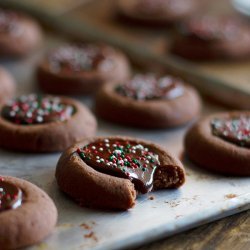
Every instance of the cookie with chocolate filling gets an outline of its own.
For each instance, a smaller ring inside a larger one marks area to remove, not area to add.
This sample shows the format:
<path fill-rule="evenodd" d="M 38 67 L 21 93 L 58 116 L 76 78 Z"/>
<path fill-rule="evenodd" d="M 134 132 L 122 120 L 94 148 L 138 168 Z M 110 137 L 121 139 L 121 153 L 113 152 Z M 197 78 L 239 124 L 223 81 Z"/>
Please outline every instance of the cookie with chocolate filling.
<path fill-rule="evenodd" d="M 125 210 L 134 206 L 137 193 L 144 194 L 153 190 L 172 188 L 179 188 L 185 181 L 185 172 L 181 163 L 164 149 L 157 145 L 149 142 L 132 138 L 120 137 L 108 137 L 90 138 L 82 141 L 74 145 L 65 151 L 60 158 L 56 170 L 56 179 L 60 189 L 69 195 L 81 205 L 94 208 L 115 209 Z"/>
<path fill-rule="evenodd" d="M 42 35 L 41 30 L 38 24 L 31 18 L 21 13 L 10 10 L 0 9 L 0 56 L 8 57 L 9 56 L 19 57 L 24 56 L 28 54 L 32 51 L 38 47 L 42 39 Z"/>
<path fill-rule="evenodd" d="M 9 99 L 13 97 L 15 90 L 15 81 L 12 76 L 8 73 L 8 71 L 1 67 L 0 68 L 0 105 L 1 105 L 7 101 Z"/>
<path fill-rule="evenodd" d="M 162 25 L 171 24 L 181 20 L 187 17 L 197 10 L 200 6 L 200 1 L 194 0 L 119 0 L 117 3 L 117 8 L 120 15 L 122 17 L 126 20 L 136 22 L 140 24 L 155 25 Z"/>
<path fill-rule="evenodd" d="M 1 249 L 15 249 L 28 246 L 39 242 L 52 233 L 57 221 L 57 210 L 53 202 L 46 193 L 36 186 L 27 181 L 12 177 L 6 176 L 0 176 L 0 219 L 1 223 L 0 230 L 0 243 Z"/>
<path fill-rule="evenodd" d="M 171 52 L 185 58 L 192 60 L 208 60 L 231 59 L 233 60 L 238 59 L 245 59 L 250 58 L 250 26 L 240 19 L 238 18 L 226 16 L 204 16 L 193 18 L 180 25 L 175 39 L 174 40 Z"/>
<path fill-rule="evenodd" d="M 243 176 L 250 176 L 250 112 L 237 111 L 239 112 L 231 112 L 219 113 L 211 115 L 202 119 L 189 130 L 185 138 L 185 147 L 187 154 L 192 161 L 201 167 L 216 172 L 228 175 Z"/>
<path fill-rule="evenodd" d="M 127 81 L 114 84 L 104 85 L 97 94 L 96 99 L 96 113 L 102 118 L 109 121 L 125 125 L 143 128 L 149 128 L 151 129 L 172 127 L 182 125 L 190 121 L 199 115 L 201 105 L 198 93 L 192 88 L 179 79 L 169 76 L 157 77 L 151 74 L 140 74 Z"/>
<path fill-rule="evenodd" d="M 31 94 L 29 95 L 24 95 L 9 101 L 1 108 L 0 127 L 0 147 L 12 150 L 32 152 L 49 152 L 60 151 L 65 149 L 75 142 L 88 136 L 94 135 L 96 130 L 96 121 L 94 117 L 86 107 L 80 103 L 70 98 L 51 96 L 48 95 L 42 96 Z"/>
<path fill-rule="evenodd" d="M 68 45 L 62 46 L 49 53 L 38 66 L 37 73 L 37 80 L 40 87 L 44 92 L 54 94 L 77 95 L 90 94 L 96 91 L 102 85 L 107 82 L 119 81 L 123 81 L 129 77 L 130 73 L 130 67 L 127 58 L 119 51 L 105 45 L 87 44 L 72 44 Z"/>

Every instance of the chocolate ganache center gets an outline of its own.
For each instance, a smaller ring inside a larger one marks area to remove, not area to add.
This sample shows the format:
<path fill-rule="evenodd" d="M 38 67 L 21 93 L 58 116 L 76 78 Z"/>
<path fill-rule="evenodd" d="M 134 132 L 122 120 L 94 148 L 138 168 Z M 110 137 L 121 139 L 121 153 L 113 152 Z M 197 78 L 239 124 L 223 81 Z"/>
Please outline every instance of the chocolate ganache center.
<path fill-rule="evenodd" d="M 159 157 L 156 153 L 152 152 L 147 146 L 140 144 L 136 143 L 135 141 L 122 139 L 101 139 L 87 145 L 82 148 L 78 148 L 77 152 L 83 161 L 88 165 L 101 172 L 114 176 L 124 178 L 131 180 L 137 190 L 142 193 L 147 193 L 152 189 L 153 185 L 153 179 L 154 173 L 157 167 L 160 166 Z"/>
<path fill-rule="evenodd" d="M 11 122 L 17 124 L 28 125 L 41 124 L 53 122 L 58 121 L 63 121 L 67 120 L 74 114 L 75 110 L 73 106 L 66 104 L 62 103 L 61 99 L 57 97 L 47 96 L 41 96 L 33 94 L 25 95 L 12 100 L 3 107 L 1 113 L 2 117 Z"/>
<path fill-rule="evenodd" d="M 0 212 L 10 209 L 14 209 L 20 206 L 22 202 L 22 193 L 20 189 L 16 186 L 4 180 L 4 178 L 0 177 Z"/>
<path fill-rule="evenodd" d="M 113 67 L 113 60 L 109 57 L 107 49 L 95 45 L 85 44 L 80 45 L 71 45 L 60 47 L 52 52 L 48 57 L 48 61 L 51 71 L 56 73 L 61 72 L 67 73 L 74 72 L 82 72 L 94 70 L 96 69 L 102 71 L 107 71 Z"/>
<path fill-rule="evenodd" d="M 13 36 L 18 36 L 22 33 L 22 29 L 20 25 L 19 26 L 20 18 L 20 17 L 18 13 L 12 11 L 1 9 L 0 10 L 0 34 L 6 34 L 6 33 Z"/>
<path fill-rule="evenodd" d="M 239 116 L 241 117 L 237 117 L 226 119 L 216 118 L 213 120 L 211 122 L 212 131 L 213 135 L 217 136 L 227 141 L 242 147 L 250 148 L 250 117 L 248 116 Z"/>
<path fill-rule="evenodd" d="M 173 99 L 183 95 L 184 91 L 184 87 L 182 82 L 178 79 L 169 76 L 165 76 L 160 78 L 156 78 L 153 74 L 145 74 L 147 75 L 137 74 L 130 80 L 121 85 L 118 85 L 115 90 L 118 93 L 123 96 L 129 97 L 138 100 L 143 100 L 166 99 Z"/>

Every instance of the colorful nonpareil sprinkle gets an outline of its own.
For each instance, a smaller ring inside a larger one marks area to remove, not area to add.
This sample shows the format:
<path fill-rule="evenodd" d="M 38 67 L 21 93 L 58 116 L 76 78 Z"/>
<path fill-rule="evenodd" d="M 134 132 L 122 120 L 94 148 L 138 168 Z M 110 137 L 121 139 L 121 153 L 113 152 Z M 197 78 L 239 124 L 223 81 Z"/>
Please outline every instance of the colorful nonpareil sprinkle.
<path fill-rule="evenodd" d="M 61 99 L 57 97 L 47 96 L 41 96 L 33 94 L 28 95 L 24 95 L 10 101 L 2 108 L 1 115 L 7 120 L 17 124 L 29 125 L 30 124 L 40 124 L 52 122 L 57 121 L 64 121 L 68 119 L 72 116 L 75 111 L 73 106 L 62 103 Z"/>
<path fill-rule="evenodd" d="M 139 74 L 134 76 L 131 80 L 128 81 L 123 84 L 116 87 L 116 92 L 124 96 L 132 98 L 138 100 L 142 100 L 165 99 L 173 99 L 178 97 L 182 95 L 184 91 L 183 85 L 181 81 L 175 78 L 168 76 L 166 76 L 159 78 L 152 74 L 147 74 L 143 75 Z"/>
<path fill-rule="evenodd" d="M 147 147 L 134 141 L 119 139 L 100 139 L 78 149 L 77 152 L 83 161 L 87 163 L 88 165 L 101 172 L 109 174 L 115 176 L 130 179 L 134 184 L 137 190 L 143 193 L 149 192 L 152 188 L 153 184 L 153 176 L 156 169 L 160 165 L 159 156 L 153 152 Z"/>
<path fill-rule="evenodd" d="M 212 131 L 213 135 L 220 137 L 227 141 L 243 147 L 250 148 L 250 117 L 248 116 L 239 116 L 241 117 L 236 117 L 228 119 L 222 119 L 218 118 L 214 119 L 211 123 Z"/>
<path fill-rule="evenodd" d="M 50 68 L 52 72 L 58 73 L 62 71 L 65 73 L 69 72 L 75 72 L 90 71 L 96 69 L 101 71 L 105 71 L 110 70 L 113 66 L 113 60 L 108 56 L 107 49 L 105 50 L 98 46 L 87 44 L 83 44 L 81 45 L 68 45 L 60 47 L 56 49 L 51 53 L 50 53 L 48 57 L 48 61 Z"/>
<path fill-rule="evenodd" d="M 0 212 L 1 212 L 8 209 L 14 209 L 20 206 L 22 202 L 22 193 L 20 189 L 16 186 L 15 185 L 4 180 L 4 178 L 0 177 Z"/>

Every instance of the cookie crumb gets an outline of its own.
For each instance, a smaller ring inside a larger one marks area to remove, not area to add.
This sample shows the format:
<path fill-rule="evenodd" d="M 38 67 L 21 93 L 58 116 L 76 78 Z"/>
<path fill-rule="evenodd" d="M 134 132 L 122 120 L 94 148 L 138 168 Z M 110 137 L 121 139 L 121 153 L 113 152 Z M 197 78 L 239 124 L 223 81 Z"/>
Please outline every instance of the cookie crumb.
<path fill-rule="evenodd" d="M 181 218 L 179 217 L 183 217 L 183 215 L 177 215 L 176 214 L 175 219 Z"/>
<path fill-rule="evenodd" d="M 224 196 L 226 197 L 224 198 L 230 199 L 232 199 L 238 196 L 235 194 L 228 194 Z"/>
<path fill-rule="evenodd" d="M 85 223 L 81 223 L 83 224 L 80 224 L 80 228 L 81 227 L 85 229 L 88 230 L 92 229 L 92 227 Z"/>
<path fill-rule="evenodd" d="M 93 231 L 92 231 L 89 233 L 84 235 L 84 238 L 90 238 L 96 241 L 98 241 L 98 240 Z"/>
<path fill-rule="evenodd" d="M 154 200 L 156 198 L 153 196 L 149 196 L 148 199 L 150 200 Z"/>

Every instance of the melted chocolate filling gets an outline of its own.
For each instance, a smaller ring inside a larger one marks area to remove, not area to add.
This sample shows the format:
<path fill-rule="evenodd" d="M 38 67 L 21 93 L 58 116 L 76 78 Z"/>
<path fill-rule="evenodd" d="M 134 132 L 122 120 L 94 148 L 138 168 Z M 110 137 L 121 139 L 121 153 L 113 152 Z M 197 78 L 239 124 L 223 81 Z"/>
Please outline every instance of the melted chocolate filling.
<path fill-rule="evenodd" d="M 18 187 L 13 184 L 9 183 L 4 180 L 4 178 L 0 178 L 0 212 L 10 209 L 14 209 L 20 206 L 22 202 L 22 193 L 21 191 Z"/>
<path fill-rule="evenodd" d="M 249 148 L 250 148 L 250 117 L 246 116 L 239 116 L 241 117 L 236 117 L 228 119 L 222 119 L 218 118 L 214 119 L 211 123 L 212 131 L 213 135 L 217 136 L 227 141 L 242 147 Z"/>
<path fill-rule="evenodd" d="M 109 58 L 108 53 L 106 50 L 94 45 L 70 45 L 62 47 L 57 49 L 49 55 L 48 60 L 51 71 L 58 73 L 63 71 L 64 73 L 77 72 L 81 72 L 90 71 L 96 69 L 103 71 L 106 71 L 113 67 L 113 61 Z"/>
<path fill-rule="evenodd" d="M 182 95 L 184 91 L 183 85 L 181 81 L 172 77 L 166 76 L 158 79 L 153 75 L 149 74 L 147 75 L 137 75 L 129 81 L 122 85 L 116 86 L 116 92 L 123 96 L 129 97 L 138 100 L 143 100 L 164 99 L 173 99 L 178 97 Z"/>
<path fill-rule="evenodd" d="M 22 96 L 11 101 L 2 108 L 1 114 L 3 118 L 16 124 L 29 125 L 48 123 L 56 121 L 63 121 L 67 120 L 72 116 L 75 111 L 73 106 L 65 104 L 61 102 L 60 98 L 49 96 L 40 96 L 32 94 L 26 96 Z"/>
<path fill-rule="evenodd" d="M 91 143 L 83 147 L 78 149 L 77 152 L 83 161 L 96 170 L 110 175 L 128 179 L 134 183 L 135 187 L 139 192 L 143 193 L 147 193 L 152 189 L 153 185 L 153 177 L 156 169 L 160 164 L 158 155 L 145 146 L 132 141 L 120 139 L 103 139 Z"/>

